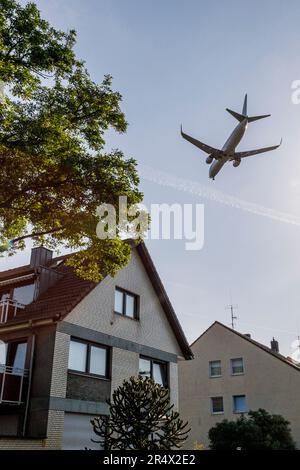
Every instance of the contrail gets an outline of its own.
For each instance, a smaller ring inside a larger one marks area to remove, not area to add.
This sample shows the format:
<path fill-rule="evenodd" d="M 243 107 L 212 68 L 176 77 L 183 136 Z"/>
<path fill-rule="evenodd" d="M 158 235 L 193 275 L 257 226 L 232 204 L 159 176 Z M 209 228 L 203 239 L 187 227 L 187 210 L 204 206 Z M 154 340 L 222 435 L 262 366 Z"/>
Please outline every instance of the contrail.
<path fill-rule="evenodd" d="M 139 164 L 138 168 L 140 177 L 144 179 L 166 187 L 170 187 L 177 190 L 200 196 L 206 199 L 213 201 L 238 209 L 278 221 L 294 225 L 300 226 L 300 217 L 288 213 L 282 212 L 257 204 L 246 201 L 222 192 L 222 191 L 213 189 L 198 182 L 187 180 L 162 171 L 157 170 L 146 165 Z"/>

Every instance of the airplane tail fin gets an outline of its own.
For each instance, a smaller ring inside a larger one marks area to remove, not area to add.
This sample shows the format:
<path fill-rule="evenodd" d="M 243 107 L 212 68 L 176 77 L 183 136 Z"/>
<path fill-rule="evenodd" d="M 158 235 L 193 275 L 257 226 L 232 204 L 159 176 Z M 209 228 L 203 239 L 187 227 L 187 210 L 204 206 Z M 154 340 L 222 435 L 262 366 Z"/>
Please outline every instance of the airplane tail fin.
<path fill-rule="evenodd" d="M 244 100 L 242 111 L 242 113 L 241 114 L 234 111 L 230 109 L 226 108 L 227 111 L 236 119 L 240 122 L 242 122 L 246 117 L 247 119 L 247 95 L 246 93 Z"/>
<path fill-rule="evenodd" d="M 270 116 L 270 114 L 266 115 L 255 116 L 249 117 L 247 115 L 247 93 L 245 96 L 243 105 L 242 114 L 238 113 L 227 108 L 226 109 L 230 114 L 240 122 L 241 122 L 246 118 L 249 123 L 252 122 L 265 118 Z"/>
<path fill-rule="evenodd" d="M 242 113 L 243 116 L 247 116 L 247 94 L 245 94 L 243 106 Z"/>

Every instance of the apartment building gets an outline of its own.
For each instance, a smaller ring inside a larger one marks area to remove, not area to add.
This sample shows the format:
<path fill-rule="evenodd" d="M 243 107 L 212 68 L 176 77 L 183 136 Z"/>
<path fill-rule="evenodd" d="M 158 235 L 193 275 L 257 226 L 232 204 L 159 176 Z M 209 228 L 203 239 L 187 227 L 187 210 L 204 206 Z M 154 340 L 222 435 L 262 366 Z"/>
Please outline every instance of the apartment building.
<path fill-rule="evenodd" d="M 300 368 L 298 364 L 280 354 L 277 340 L 272 339 L 270 348 L 251 339 L 250 335 L 244 335 L 216 321 L 190 346 L 194 355 L 194 361 L 179 362 L 179 400 L 182 419 L 187 419 L 191 427 L 189 438 L 185 445 L 185 449 L 193 449 L 196 442 L 204 445 L 207 449 L 209 445 L 208 430 L 223 419 L 234 420 L 247 411 L 262 408 L 273 414 L 281 414 L 290 422 L 292 434 L 298 448 L 300 448 L 300 400 L 299 396 L 300 382 Z"/>
<path fill-rule="evenodd" d="M 98 284 L 79 279 L 65 263 L 67 256 L 52 258 L 52 252 L 42 247 L 32 249 L 30 264 L 0 273 L 0 449 L 79 449 L 99 447 L 91 442 L 92 433 L 90 419 L 95 416 L 108 414 L 107 400 L 115 388 L 122 384 L 123 380 L 140 373 L 152 377 L 159 383 L 170 388 L 171 401 L 178 407 L 178 359 L 192 359 L 192 353 L 181 327 L 145 245 L 141 244 L 132 248 L 131 262 L 114 278 L 107 276 Z"/>

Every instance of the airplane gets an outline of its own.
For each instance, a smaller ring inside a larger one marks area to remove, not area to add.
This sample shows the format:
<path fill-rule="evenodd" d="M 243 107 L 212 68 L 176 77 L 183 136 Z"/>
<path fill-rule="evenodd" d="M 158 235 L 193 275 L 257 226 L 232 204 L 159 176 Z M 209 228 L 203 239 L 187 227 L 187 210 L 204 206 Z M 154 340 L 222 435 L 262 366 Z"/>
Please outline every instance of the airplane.
<path fill-rule="evenodd" d="M 277 149 L 282 144 L 282 138 L 278 145 L 248 151 L 236 152 L 236 148 L 240 142 L 246 130 L 248 123 L 265 118 L 270 116 L 270 114 L 250 117 L 247 114 L 247 95 L 246 93 L 244 100 L 243 106 L 241 114 L 227 108 L 226 109 L 233 117 L 239 121 L 239 123 L 233 131 L 222 148 L 221 150 L 217 149 L 205 144 L 194 138 L 184 133 L 181 125 L 181 133 L 182 137 L 209 155 L 206 159 L 206 163 L 211 165 L 209 171 L 209 177 L 214 180 L 217 175 L 227 161 L 232 161 L 234 167 L 238 167 L 240 164 L 243 158 L 270 151 Z"/>

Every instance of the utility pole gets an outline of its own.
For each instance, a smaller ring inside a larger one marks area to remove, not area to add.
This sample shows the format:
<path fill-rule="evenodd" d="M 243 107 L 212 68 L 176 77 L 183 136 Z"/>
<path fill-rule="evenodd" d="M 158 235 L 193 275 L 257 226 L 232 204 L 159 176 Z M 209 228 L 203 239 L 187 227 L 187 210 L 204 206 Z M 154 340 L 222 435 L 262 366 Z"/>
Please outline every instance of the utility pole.
<path fill-rule="evenodd" d="M 231 304 L 227 306 L 226 309 L 230 309 L 231 315 L 231 328 L 234 329 L 235 329 L 235 319 L 236 321 L 238 317 L 234 315 L 234 309 L 236 309 L 239 307 L 236 305 Z"/>

